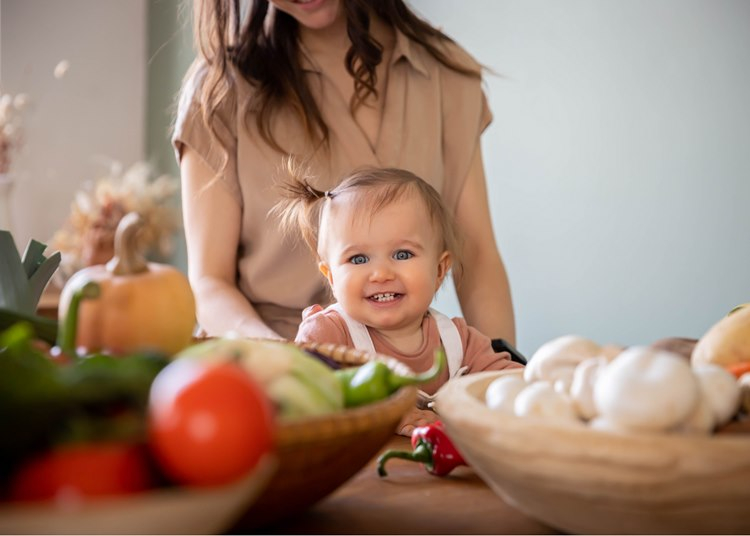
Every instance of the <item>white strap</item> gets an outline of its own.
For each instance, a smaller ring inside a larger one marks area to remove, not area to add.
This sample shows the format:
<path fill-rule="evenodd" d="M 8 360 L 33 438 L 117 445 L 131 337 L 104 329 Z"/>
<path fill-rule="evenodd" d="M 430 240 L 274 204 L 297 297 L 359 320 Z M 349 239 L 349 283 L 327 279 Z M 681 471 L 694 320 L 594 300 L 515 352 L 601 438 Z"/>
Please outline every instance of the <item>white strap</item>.
<path fill-rule="evenodd" d="M 435 320 L 440 338 L 446 353 L 449 375 L 450 379 L 463 375 L 469 368 L 461 365 L 463 360 L 463 345 L 457 328 L 451 319 L 431 307 L 429 311 Z M 338 312 L 348 328 L 354 347 L 359 350 L 376 353 L 372 339 L 365 325 L 355 320 L 345 313 L 338 303 L 334 303 L 326 308 Z M 431 407 L 436 395 L 431 395 L 419 389 L 418 394 L 418 406 L 423 409 Z"/>
<path fill-rule="evenodd" d="M 430 308 L 429 312 L 432 315 L 436 322 L 441 341 L 445 350 L 448 363 L 449 376 L 451 379 L 464 375 L 469 368 L 465 366 L 461 366 L 463 361 L 463 344 L 458 329 L 450 318 L 434 309 Z M 422 390 L 418 390 L 418 407 L 424 409 L 432 407 L 437 394 L 431 395 Z"/>
<path fill-rule="evenodd" d="M 429 312 L 435 320 L 437 325 L 439 334 L 446 353 L 450 378 L 454 378 L 463 374 L 468 368 L 462 367 L 463 357 L 463 344 L 458 330 L 455 324 L 450 318 L 434 309 L 430 308 Z"/>
<path fill-rule="evenodd" d="M 341 317 L 345 321 L 354 346 L 358 350 L 376 353 L 373 342 L 365 325 L 355 320 L 345 313 L 342 307 L 337 302 L 330 305 L 327 309 L 336 311 Z"/>
<path fill-rule="evenodd" d="M 461 367 L 463 360 L 463 346 L 459 331 L 451 319 L 445 315 L 432 308 L 428 311 L 435 320 L 440 338 L 445 350 L 448 363 L 449 378 L 454 378 L 464 374 L 468 367 Z M 375 352 L 374 344 L 366 326 L 350 317 L 338 303 L 333 303 L 327 309 L 336 311 L 344 321 L 347 327 L 354 346 L 357 350 Z"/>

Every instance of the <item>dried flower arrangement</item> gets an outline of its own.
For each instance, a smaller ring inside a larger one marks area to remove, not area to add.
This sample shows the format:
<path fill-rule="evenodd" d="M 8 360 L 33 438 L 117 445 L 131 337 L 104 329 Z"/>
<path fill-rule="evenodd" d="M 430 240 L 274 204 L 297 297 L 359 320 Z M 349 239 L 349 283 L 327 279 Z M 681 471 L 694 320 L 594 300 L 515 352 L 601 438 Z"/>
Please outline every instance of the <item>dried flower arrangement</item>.
<path fill-rule="evenodd" d="M 11 94 L 0 91 L 0 229 L 11 230 L 11 196 L 15 183 L 15 177 L 10 173 L 14 159 L 24 144 L 24 118 L 31 102 L 27 94 L 23 93 Z M 55 78 L 59 80 L 64 77 L 70 66 L 68 60 L 62 60 L 56 66 L 53 73 Z"/>
<path fill-rule="evenodd" d="M 22 121 L 24 112 L 27 107 L 29 100 L 26 94 L 21 93 L 14 95 L 0 92 L 0 174 L 5 174 L 9 172 L 12 162 L 14 152 L 20 149 L 23 139 Z"/>
<path fill-rule="evenodd" d="M 182 226 L 179 208 L 172 202 L 179 187 L 178 180 L 166 174 L 155 178 L 152 167 L 144 162 L 137 162 L 123 172 L 120 163 L 114 163 L 108 174 L 87 185 L 77 193 L 71 206 L 71 212 L 64 226 L 56 232 L 50 243 L 50 248 L 61 252 L 63 258 L 59 269 L 65 279 L 85 266 L 105 263 L 113 257 L 115 229 L 121 218 L 129 212 L 138 212 L 146 222 L 138 235 L 141 249 L 150 257 L 165 259 L 172 253 L 174 233 Z"/>

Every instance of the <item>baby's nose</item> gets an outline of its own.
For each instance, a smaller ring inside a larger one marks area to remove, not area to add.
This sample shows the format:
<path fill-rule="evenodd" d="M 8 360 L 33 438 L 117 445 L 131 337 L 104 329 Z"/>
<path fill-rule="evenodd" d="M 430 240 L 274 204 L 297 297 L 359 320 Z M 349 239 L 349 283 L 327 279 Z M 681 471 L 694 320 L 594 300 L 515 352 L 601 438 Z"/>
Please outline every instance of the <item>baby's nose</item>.
<path fill-rule="evenodd" d="M 371 281 L 385 281 L 390 280 L 394 278 L 394 272 L 388 263 L 380 262 L 372 265 L 372 270 L 370 276 Z"/>

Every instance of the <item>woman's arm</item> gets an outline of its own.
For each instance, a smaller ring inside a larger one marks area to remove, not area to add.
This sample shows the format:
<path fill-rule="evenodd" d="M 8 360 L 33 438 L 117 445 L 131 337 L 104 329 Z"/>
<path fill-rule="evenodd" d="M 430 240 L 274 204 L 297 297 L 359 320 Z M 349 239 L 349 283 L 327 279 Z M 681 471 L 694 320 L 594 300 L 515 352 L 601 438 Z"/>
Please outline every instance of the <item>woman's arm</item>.
<path fill-rule="evenodd" d="M 278 339 L 282 338 L 265 324 L 247 299 L 236 286 L 237 255 L 242 217 L 240 204 L 227 189 L 218 184 L 206 187 L 213 179 L 214 173 L 196 152 L 184 145 L 180 164 L 182 183 L 182 206 L 188 258 L 188 276 L 196 299 L 198 324 L 211 336 L 222 336 L 231 331 L 241 336 Z"/>
<path fill-rule="evenodd" d="M 463 256 L 463 277 L 456 284 L 459 301 L 467 323 L 491 338 L 502 338 L 514 345 L 516 340 L 514 314 L 509 283 L 506 271 L 496 244 L 490 216 L 481 150 L 479 145 L 472 161 L 467 179 L 459 198 L 456 215 L 456 219 L 464 241 Z"/>

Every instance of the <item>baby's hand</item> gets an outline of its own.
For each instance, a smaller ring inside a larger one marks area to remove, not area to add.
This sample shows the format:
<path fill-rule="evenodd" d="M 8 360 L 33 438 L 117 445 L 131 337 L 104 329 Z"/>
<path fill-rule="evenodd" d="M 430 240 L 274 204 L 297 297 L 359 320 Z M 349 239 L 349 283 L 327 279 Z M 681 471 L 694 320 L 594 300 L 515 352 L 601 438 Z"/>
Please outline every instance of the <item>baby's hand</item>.
<path fill-rule="evenodd" d="M 314 304 L 309 306 L 302 311 L 302 319 L 304 320 L 316 313 L 317 313 L 324 310 L 324 309 L 321 305 L 317 304 Z"/>
<path fill-rule="evenodd" d="M 440 419 L 434 411 L 427 409 L 420 409 L 415 407 L 403 417 L 397 429 L 399 435 L 410 437 L 413 431 L 416 427 L 428 425 Z"/>

